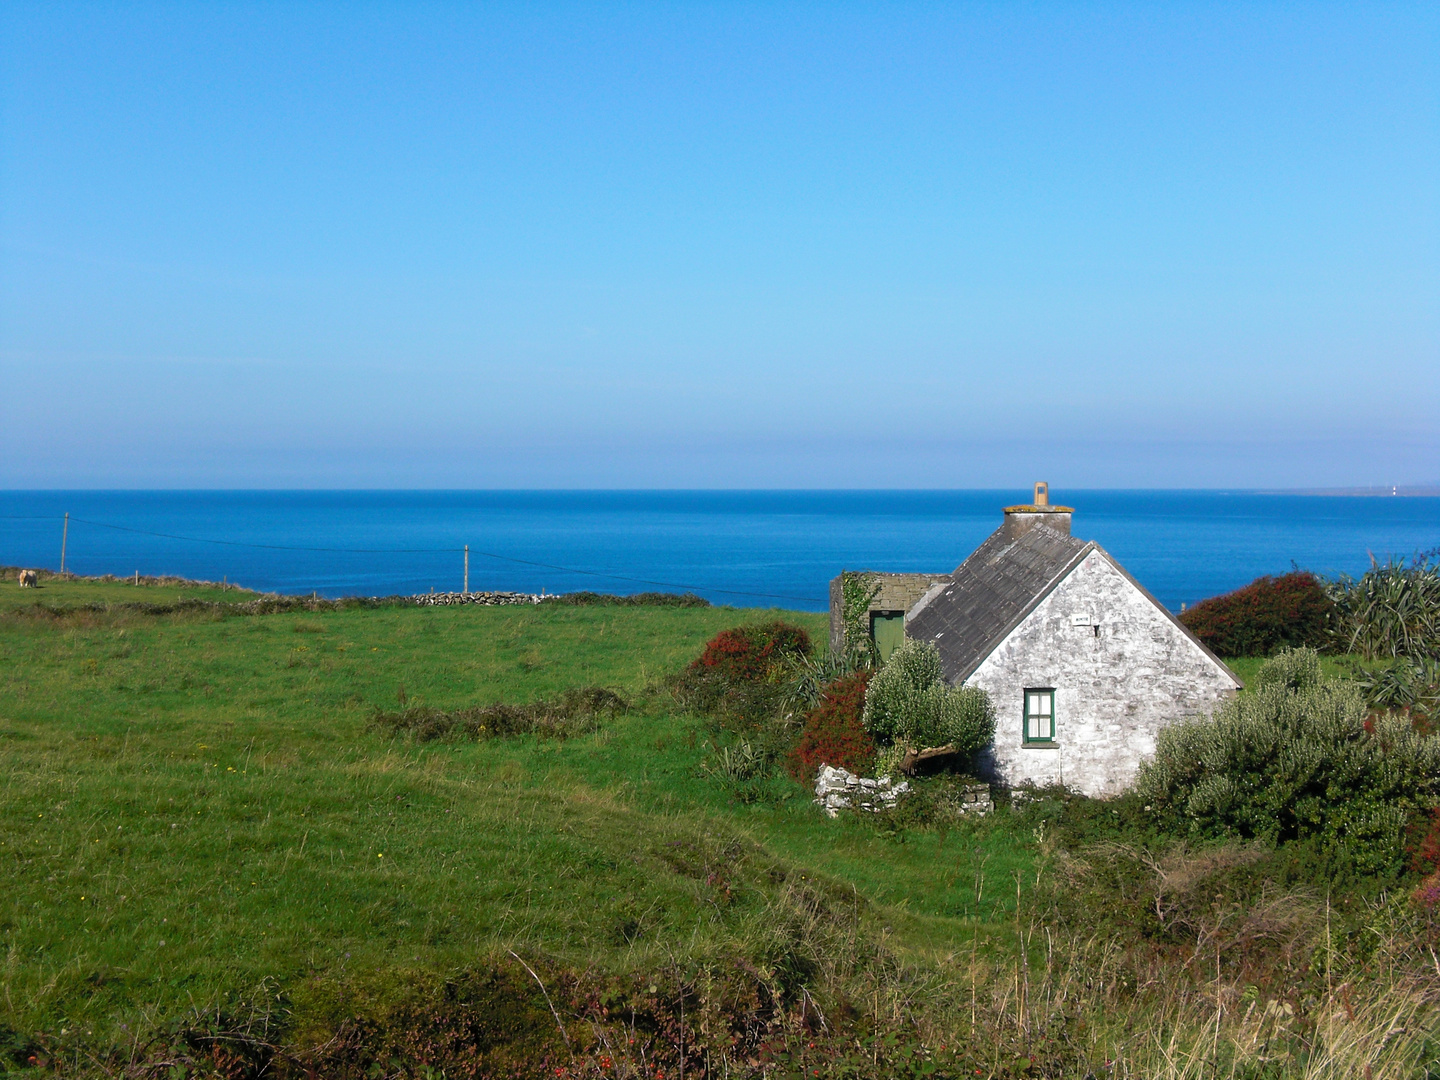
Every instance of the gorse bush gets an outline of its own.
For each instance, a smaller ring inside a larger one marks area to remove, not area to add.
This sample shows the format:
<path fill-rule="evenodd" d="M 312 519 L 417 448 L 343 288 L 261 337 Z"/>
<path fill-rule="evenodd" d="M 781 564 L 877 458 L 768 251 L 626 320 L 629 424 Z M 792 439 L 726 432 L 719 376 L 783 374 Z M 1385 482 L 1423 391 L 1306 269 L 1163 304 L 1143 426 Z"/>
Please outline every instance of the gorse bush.
<path fill-rule="evenodd" d="M 862 722 L 867 686 L 873 672 L 865 670 L 844 676 L 824 689 L 816 706 L 807 714 L 799 740 L 788 756 L 787 764 L 792 775 L 802 783 L 810 783 L 821 765 L 843 768 L 861 775 L 866 775 L 875 763 L 876 744 Z"/>
<path fill-rule="evenodd" d="M 1372 717 L 1361 689 L 1352 683 L 1321 679 L 1317 655 L 1307 649 L 1281 653 L 1260 671 L 1251 690 L 1222 705 L 1211 718 L 1180 722 L 1160 731 L 1154 758 L 1140 769 L 1136 792 L 1182 834 L 1262 840 L 1274 844 L 1309 842 L 1337 873 L 1390 876 L 1403 872 L 1407 825 L 1440 798 L 1440 740 L 1418 734 L 1407 721 L 1390 715 Z"/>
<path fill-rule="evenodd" d="M 1368 659 L 1405 657 L 1440 659 L 1440 563 L 1431 555 L 1418 556 L 1408 565 L 1394 558 L 1383 564 L 1372 562 L 1372 568 L 1356 580 L 1343 576 L 1330 584 L 1329 592 L 1336 609 L 1338 643 L 1344 651 L 1355 652 Z"/>
<path fill-rule="evenodd" d="M 959 757 L 969 759 L 990 742 L 994 735 L 995 713 L 987 693 L 979 688 L 965 687 L 954 688 L 943 683 L 939 652 L 933 643 L 908 641 L 899 646 L 871 680 L 866 693 L 863 723 L 880 746 L 902 746 L 913 750 L 951 746 Z"/>
<path fill-rule="evenodd" d="M 1179 620 L 1216 654 L 1232 657 L 1268 655 L 1285 646 L 1324 648 L 1332 641 L 1330 632 L 1334 603 L 1321 582 L 1308 571 L 1297 571 L 1280 576 L 1262 576 L 1239 590 L 1203 601 L 1181 614 Z"/>

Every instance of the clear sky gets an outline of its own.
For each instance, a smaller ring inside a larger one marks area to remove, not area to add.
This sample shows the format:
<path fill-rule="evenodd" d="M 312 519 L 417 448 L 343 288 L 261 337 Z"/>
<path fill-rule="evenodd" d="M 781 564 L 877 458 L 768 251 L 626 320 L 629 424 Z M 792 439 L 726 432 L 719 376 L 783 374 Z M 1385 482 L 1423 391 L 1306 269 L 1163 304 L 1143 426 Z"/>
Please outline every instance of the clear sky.
<path fill-rule="evenodd" d="M 360 4 L 30 4 L 7 0 L 0 24 L 0 487 L 1018 487 L 1041 475 L 1058 487 L 1323 486 L 1440 481 L 1440 4 Z"/>

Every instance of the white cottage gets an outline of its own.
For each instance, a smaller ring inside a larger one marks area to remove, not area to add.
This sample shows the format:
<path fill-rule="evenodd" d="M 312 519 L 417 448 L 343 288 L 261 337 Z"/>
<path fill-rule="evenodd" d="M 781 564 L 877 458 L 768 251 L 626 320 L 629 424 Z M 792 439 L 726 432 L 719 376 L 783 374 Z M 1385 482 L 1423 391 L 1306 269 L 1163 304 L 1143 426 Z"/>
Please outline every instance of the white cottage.
<path fill-rule="evenodd" d="M 1049 505 L 1047 484 L 1037 484 L 1033 504 L 1005 507 L 1003 524 L 950 575 L 876 575 L 881 587 L 870 613 L 872 632 L 882 645 L 903 625 L 903 638 L 935 642 L 947 682 L 983 687 L 997 710 L 996 737 L 978 764 L 992 779 L 1009 785 L 1058 783 L 1089 795 L 1113 795 L 1133 781 L 1140 762 L 1154 751 L 1158 730 L 1179 718 L 1210 711 L 1243 683 L 1100 546 L 1071 536 L 1072 508 Z M 882 606 L 916 587 L 923 576 L 925 591 L 901 611 Z M 840 580 L 832 584 L 832 637 L 839 628 Z M 892 576 L 908 588 L 887 587 Z"/>

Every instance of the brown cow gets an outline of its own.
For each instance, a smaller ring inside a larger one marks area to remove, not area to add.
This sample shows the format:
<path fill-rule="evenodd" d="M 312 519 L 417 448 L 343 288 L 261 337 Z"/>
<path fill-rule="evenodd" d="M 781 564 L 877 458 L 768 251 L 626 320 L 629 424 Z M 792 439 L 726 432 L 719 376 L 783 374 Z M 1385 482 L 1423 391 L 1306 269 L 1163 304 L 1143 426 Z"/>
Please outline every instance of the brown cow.
<path fill-rule="evenodd" d="M 38 581 L 38 575 L 36 570 L 21 570 L 19 574 L 19 581 L 20 587 L 37 587 Z"/>

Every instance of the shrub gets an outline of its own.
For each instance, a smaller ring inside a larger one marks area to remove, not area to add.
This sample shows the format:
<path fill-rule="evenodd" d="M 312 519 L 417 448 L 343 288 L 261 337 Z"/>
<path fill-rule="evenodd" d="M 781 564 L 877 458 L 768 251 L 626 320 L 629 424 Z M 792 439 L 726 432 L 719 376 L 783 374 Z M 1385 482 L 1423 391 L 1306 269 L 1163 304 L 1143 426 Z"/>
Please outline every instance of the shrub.
<path fill-rule="evenodd" d="M 1342 577 L 1332 583 L 1329 592 L 1336 609 L 1339 639 L 1346 651 L 1356 652 L 1368 659 L 1404 657 L 1440 659 L 1440 565 L 1429 555 L 1417 556 L 1409 566 L 1395 558 L 1384 564 L 1372 562 L 1372 568 L 1358 579 Z"/>
<path fill-rule="evenodd" d="M 1262 576 L 1239 590 L 1203 601 L 1180 615 L 1180 619 L 1209 649 L 1222 656 L 1268 655 L 1285 646 L 1323 648 L 1331 642 L 1330 625 L 1334 604 L 1326 589 L 1314 575 L 1306 571 L 1295 571 L 1278 577 Z"/>
<path fill-rule="evenodd" d="M 1262 666 L 1256 673 L 1252 681 L 1252 689 L 1278 686 L 1291 691 L 1307 690 L 1318 686 L 1324 681 L 1318 652 L 1310 648 L 1288 648 L 1283 650 Z"/>
<path fill-rule="evenodd" d="M 1357 681 L 1372 709 L 1392 711 L 1409 717 L 1417 730 L 1424 734 L 1433 734 L 1440 715 L 1440 664 L 1433 660 L 1411 661 L 1402 659 L 1389 666 L 1372 669 L 1361 668 Z"/>
<path fill-rule="evenodd" d="M 842 768 L 865 776 L 874 764 L 876 747 L 862 720 L 866 691 L 872 672 L 863 670 L 842 677 L 821 691 L 819 703 L 806 717 L 799 741 L 788 756 L 788 765 L 793 777 L 804 783 L 810 782 L 822 764 Z"/>
<path fill-rule="evenodd" d="M 1137 781 L 1138 795 L 1179 826 L 1201 835 L 1260 839 L 1272 843 L 1311 841 L 1332 866 L 1369 875 L 1393 875 L 1403 871 L 1406 825 L 1440 797 L 1440 741 L 1416 733 L 1406 721 L 1391 716 L 1371 717 L 1360 688 L 1351 683 L 1319 679 L 1314 654 L 1283 653 L 1260 670 L 1253 689 L 1222 705 L 1211 718 L 1179 722 L 1160 731 L 1154 758 L 1143 766 Z"/>
<path fill-rule="evenodd" d="M 601 721 L 627 709 L 629 703 L 613 690 L 593 686 L 565 689 L 558 698 L 520 705 L 498 704 L 447 710 L 423 706 L 414 706 L 399 712 L 376 712 L 371 726 L 397 734 L 408 734 L 417 741 L 457 738 L 478 739 L 528 734 L 562 738 L 588 733 L 597 729 Z"/>
<path fill-rule="evenodd" d="M 723 631 L 709 642 L 699 657 L 691 663 L 690 668 L 711 671 L 733 681 L 768 681 L 791 662 L 810 655 L 812 647 L 808 633 L 801 627 L 777 621 L 766 624 L 738 627 Z"/>
<path fill-rule="evenodd" d="M 726 722 L 754 727 L 777 715 L 786 697 L 786 684 L 793 669 L 811 655 L 812 647 L 808 633 L 802 628 L 776 620 L 770 623 L 736 627 L 721 632 L 708 642 L 701 654 L 674 679 L 673 689 L 682 705 Z"/>
<path fill-rule="evenodd" d="M 866 694 L 863 724 L 880 746 L 903 746 L 917 750 L 928 747 L 953 746 L 956 754 L 968 760 L 993 739 L 995 714 L 987 692 L 976 687 L 949 688 L 941 679 L 941 664 L 938 650 L 932 642 L 906 642 L 896 649 L 884 667 L 872 679 Z"/>

